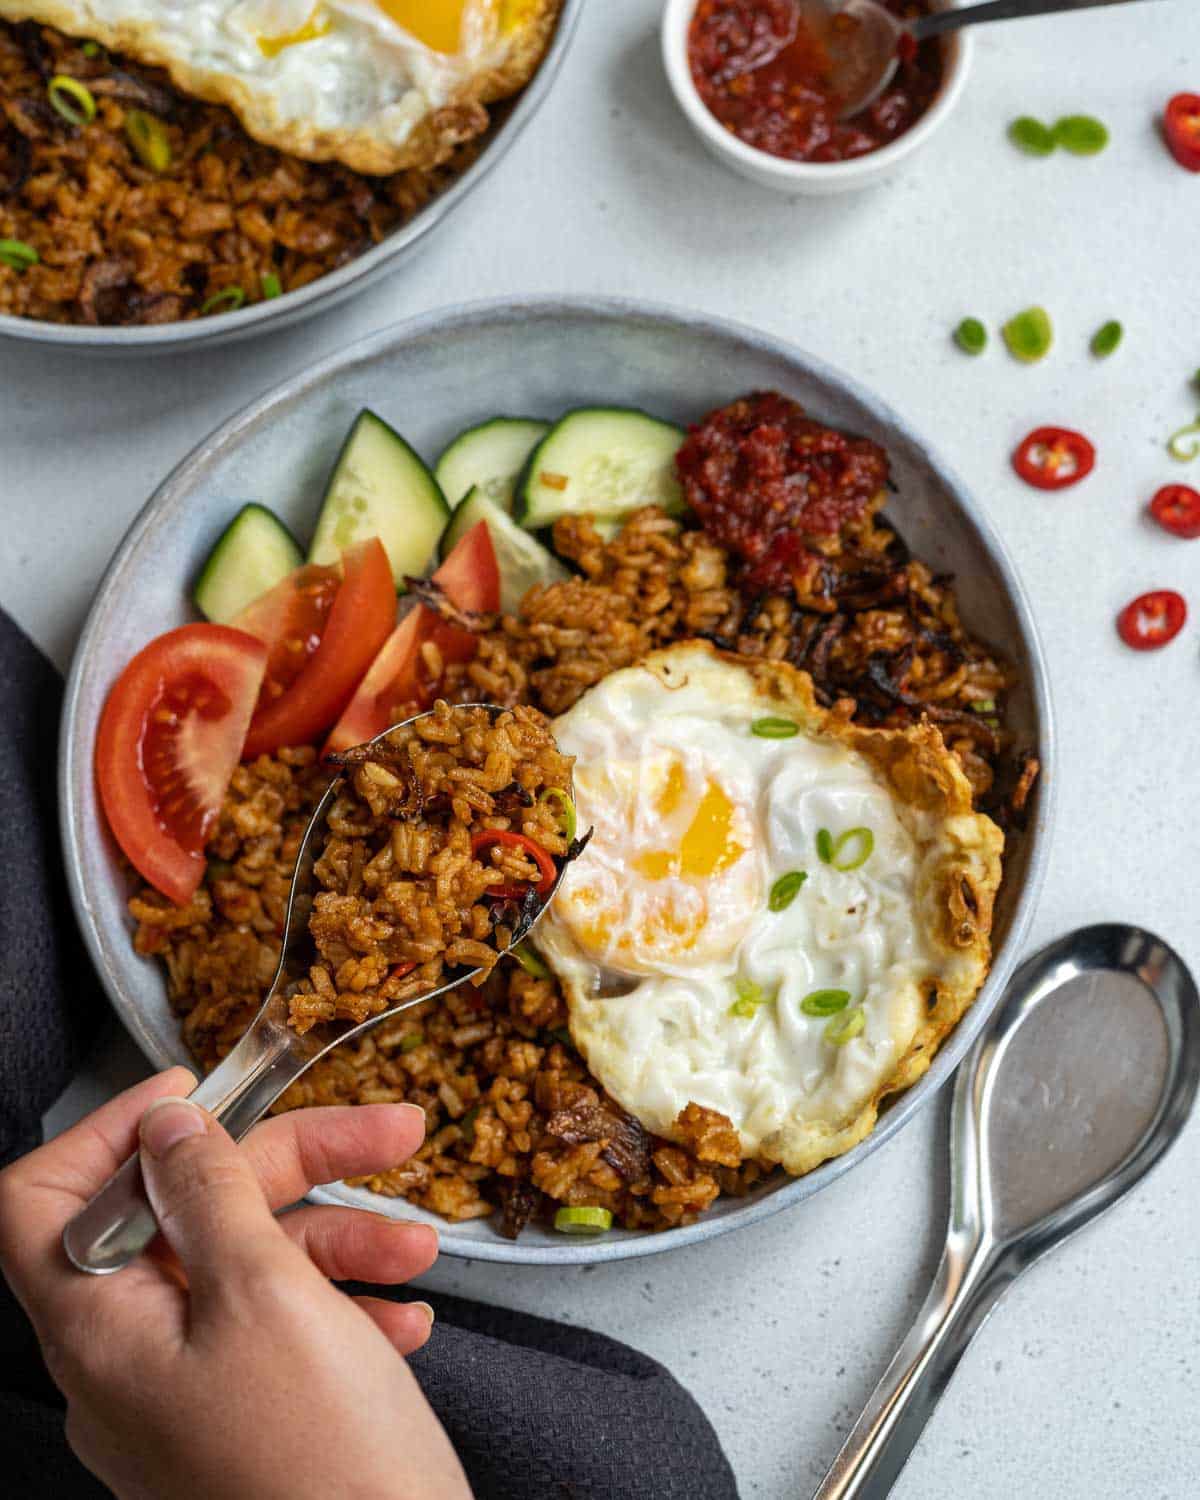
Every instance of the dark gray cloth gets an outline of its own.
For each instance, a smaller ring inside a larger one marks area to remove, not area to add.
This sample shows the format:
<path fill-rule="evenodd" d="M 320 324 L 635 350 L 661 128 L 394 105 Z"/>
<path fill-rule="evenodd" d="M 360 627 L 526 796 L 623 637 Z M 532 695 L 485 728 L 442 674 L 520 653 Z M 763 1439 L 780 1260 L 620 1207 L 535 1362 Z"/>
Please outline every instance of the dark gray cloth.
<path fill-rule="evenodd" d="M 715 1433 L 694 1400 L 662 1366 L 621 1343 L 589 1331 L 455 1298 L 430 1295 L 439 1317 L 429 1345 L 411 1361 L 414 1371 L 462 1459 L 478 1500 L 737 1500 L 734 1480 Z M 70 1077 L 104 1007 L 100 985 L 82 957 L 59 866 L 54 790 L 61 685 L 53 668 L 0 610 L 0 1163 L 38 1144 L 41 1115 Z M 0 1491 L 21 1500 L 102 1500 L 108 1492 L 75 1461 L 64 1439 L 61 1400 L 45 1373 L 32 1331 L 6 1286 L 0 1286 Z"/>

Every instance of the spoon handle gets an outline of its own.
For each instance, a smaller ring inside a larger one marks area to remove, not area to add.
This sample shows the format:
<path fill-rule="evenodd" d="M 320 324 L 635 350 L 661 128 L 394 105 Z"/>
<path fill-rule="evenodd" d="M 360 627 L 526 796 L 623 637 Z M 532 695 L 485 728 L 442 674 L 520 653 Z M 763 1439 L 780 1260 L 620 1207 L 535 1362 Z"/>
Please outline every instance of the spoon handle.
<path fill-rule="evenodd" d="M 252 1029 L 214 1071 L 202 1080 L 189 1098 L 210 1112 L 235 1140 L 240 1140 L 311 1060 L 311 1053 L 295 1045 L 295 1034 L 269 1021 Z M 80 1271 L 102 1276 L 123 1269 L 147 1247 L 159 1229 L 145 1192 L 138 1154 L 132 1156 L 64 1229 L 63 1243 L 68 1258 Z"/>
<path fill-rule="evenodd" d="M 908 29 L 914 37 L 920 40 L 956 31 L 968 25 L 1112 5 L 1134 3 L 1134 0 L 987 0 L 987 2 L 963 8 L 939 11 L 923 17 L 909 24 Z"/>
<path fill-rule="evenodd" d="M 881 1379 L 814 1496 L 814 1500 L 885 1500 L 918 1440 L 962 1356 L 1010 1279 L 981 1241 L 965 1248 L 954 1238 L 948 1244 L 929 1295 L 915 1323 Z"/>

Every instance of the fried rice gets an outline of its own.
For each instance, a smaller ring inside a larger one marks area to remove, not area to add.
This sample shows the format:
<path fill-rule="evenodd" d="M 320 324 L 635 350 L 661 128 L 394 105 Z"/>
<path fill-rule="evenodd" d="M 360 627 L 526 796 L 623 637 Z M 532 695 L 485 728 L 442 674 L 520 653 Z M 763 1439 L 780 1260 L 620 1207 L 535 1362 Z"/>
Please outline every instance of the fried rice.
<path fill-rule="evenodd" d="M 1014 682 L 1011 666 L 962 627 L 952 585 L 912 557 L 880 513 L 880 496 L 827 547 L 828 578 L 821 596 L 747 595 L 737 586 L 737 561 L 709 535 L 651 507 L 634 514 L 614 539 L 605 541 L 587 518 L 563 518 L 555 525 L 555 548 L 579 570 L 578 576 L 529 590 L 516 616 L 475 618 L 479 649 L 473 661 L 444 669 L 434 652 L 424 663 L 433 684 L 450 700 L 532 706 L 552 716 L 567 710 L 593 683 L 662 645 L 699 636 L 745 654 L 792 662 L 810 673 L 817 696 L 866 724 L 894 726 L 932 718 L 963 766 L 979 805 L 1002 822 L 1019 821 L 1037 763 L 1016 753 L 1002 726 L 1004 696 Z M 744 1195 L 767 1170 L 743 1159 L 729 1119 L 693 1103 L 678 1118 L 679 1145 L 654 1137 L 604 1093 L 570 1043 L 565 1002 L 555 979 L 508 963 L 497 966 L 479 988 L 464 985 L 397 1017 L 325 1057 L 284 1094 L 277 1107 L 409 1100 L 428 1112 L 428 1138 L 413 1160 L 364 1180 L 367 1187 L 457 1220 L 495 1215 L 500 1232 L 514 1237 L 530 1219 L 546 1220 L 559 1205 L 604 1207 L 625 1228 L 660 1230 L 690 1222 L 721 1194 Z M 274 972 L 289 882 L 305 821 L 325 785 L 312 748 L 300 746 L 237 768 L 211 845 L 210 879 L 188 908 L 178 909 L 147 888 L 132 901 L 138 952 L 161 956 L 188 1045 L 206 1069 L 230 1051 L 255 1011 Z M 420 705 L 396 704 L 397 720 Z"/>

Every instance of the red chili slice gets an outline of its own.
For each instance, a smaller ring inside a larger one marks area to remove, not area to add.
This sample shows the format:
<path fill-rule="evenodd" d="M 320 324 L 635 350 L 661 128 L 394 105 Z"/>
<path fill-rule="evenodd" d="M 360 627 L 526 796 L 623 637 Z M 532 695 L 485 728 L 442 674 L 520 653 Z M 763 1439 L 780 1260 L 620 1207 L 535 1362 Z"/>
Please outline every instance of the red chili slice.
<path fill-rule="evenodd" d="M 542 877 L 535 888 L 539 897 L 547 897 L 557 876 L 557 870 L 551 857 L 539 844 L 522 834 L 506 830 L 486 830 L 472 836 L 472 855 L 477 855 L 489 848 L 499 845 L 520 848 L 534 860 Z M 529 885 L 490 885 L 486 894 L 502 899 L 520 900 L 526 895 Z"/>
<path fill-rule="evenodd" d="M 1184 539 L 1194 539 L 1200 537 L 1200 492 L 1186 485 L 1172 484 L 1160 488 L 1151 501 L 1149 508 L 1154 519 L 1165 529 L 1174 535 Z"/>
<path fill-rule="evenodd" d="M 1031 486 L 1045 490 L 1059 490 L 1075 484 L 1092 471 L 1096 456 L 1095 448 L 1085 436 L 1073 430 L 1057 427 L 1047 426 L 1034 429 L 1019 445 L 1012 457 L 1013 466 L 1019 476 Z"/>
<path fill-rule="evenodd" d="M 1173 590 L 1160 590 L 1146 593 L 1132 600 L 1118 615 L 1117 627 L 1122 640 L 1133 649 L 1142 651 L 1156 649 L 1168 644 L 1180 633 L 1187 619 L 1187 606 L 1182 596 Z"/>
<path fill-rule="evenodd" d="M 1187 170 L 1200 173 L 1200 95 L 1193 93 L 1179 93 L 1168 102 L 1164 116 L 1164 133 L 1167 145 L 1176 161 Z"/>
<path fill-rule="evenodd" d="M 400 963 L 392 967 L 388 977 L 392 979 L 398 980 L 408 976 L 412 972 L 416 969 L 417 965 L 415 961 L 407 961 L 409 962 Z"/>

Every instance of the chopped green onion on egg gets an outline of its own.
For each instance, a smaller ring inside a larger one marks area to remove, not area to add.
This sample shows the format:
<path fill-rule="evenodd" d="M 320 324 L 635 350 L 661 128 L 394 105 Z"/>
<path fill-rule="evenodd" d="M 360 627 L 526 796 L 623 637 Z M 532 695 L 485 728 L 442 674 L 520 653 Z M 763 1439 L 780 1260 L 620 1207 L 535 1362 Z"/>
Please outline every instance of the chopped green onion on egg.
<path fill-rule="evenodd" d="M 838 989 L 820 989 L 810 993 L 800 1003 L 801 1012 L 810 1016 L 825 1017 L 836 1015 L 848 1006 L 852 998 L 849 991 Z"/>
<path fill-rule="evenodd" d="M 816 845 L 818 856 L 822 862 L 843 873 L 859 869 L 874 851 L 874 835 L 871 829 L 864 826 L 858 826 L 844 832 L 835 840 L 828 829 L 822 828 L 817 832 Z M 843 851 L 851 845 L 849 856 L 843 857 Z"/>
<path fill-rule="evenodd" d="M 862 1005 L 858 1005 L 832 1018 L 827 1024 L 823 1034 L 826 1041 L 835 1046 L 843 1046 L 857 1036 L 864 1030 L 866 1022 L 865 1012 Z"/>
<path fill-rule="evenodd" d="M 753 1017 L 760 1006 L 768 1002 L 770 998 L 756 982 L 740 977 L 735 984 L 736 999 L 729 1008 L 729 1014 L 735 1017 L 748 1019 Z"/>
<path fill-rule="evenodd" d="M 772 739 L 782 739 L 794 737 L 799 733 L 799 726 L 795 721 L 781 717 L 767 716 L 754 721 L 750 726 L 752 734 L 758 737 Z"/>
<path fill-rule="evenodd" d="M 768 909 L 773 912 L 781 912 L 791 905 L 807 878 L 807 871 L 793 870 L 779 877 L 772 886 L 768 898 Z"/>

